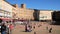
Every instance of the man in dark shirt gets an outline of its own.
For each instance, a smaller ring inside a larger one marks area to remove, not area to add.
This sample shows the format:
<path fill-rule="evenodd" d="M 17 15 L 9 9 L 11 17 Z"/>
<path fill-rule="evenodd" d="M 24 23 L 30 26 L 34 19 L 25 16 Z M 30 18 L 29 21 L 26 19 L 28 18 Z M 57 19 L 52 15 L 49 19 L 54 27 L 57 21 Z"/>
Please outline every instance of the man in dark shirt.
<path fill-rule="evenodd" d="M 2 34 L 6 34 L 6 26 L 4 22 L 1 26 L 1 32 Z"/>
<path fill-rule="evenodd" d="M 2 19 L 0 19 L 0 34 L 1 32 L 1 27 Z"/>

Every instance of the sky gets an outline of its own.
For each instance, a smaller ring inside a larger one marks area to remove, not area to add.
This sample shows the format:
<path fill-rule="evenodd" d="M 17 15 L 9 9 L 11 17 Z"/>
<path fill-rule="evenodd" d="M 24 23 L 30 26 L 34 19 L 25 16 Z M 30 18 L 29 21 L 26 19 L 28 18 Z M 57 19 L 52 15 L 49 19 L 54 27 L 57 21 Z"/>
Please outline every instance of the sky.
<path fill-rule="evenodd" d="M 12 4 L 18 4 L 20 6 L 22 4 L 26 4 L 26 7 L 31 9 L 35 9 L 44 10 L 60 10 L 60 0 L 5 0 Z"/>

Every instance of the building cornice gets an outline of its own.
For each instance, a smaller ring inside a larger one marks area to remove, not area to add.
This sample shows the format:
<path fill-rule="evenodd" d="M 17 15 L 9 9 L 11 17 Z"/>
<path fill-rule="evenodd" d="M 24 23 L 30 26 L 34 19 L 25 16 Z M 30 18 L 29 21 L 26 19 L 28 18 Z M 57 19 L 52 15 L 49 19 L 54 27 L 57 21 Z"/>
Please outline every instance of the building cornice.
<path fill-rule="evenodd" d="M 14 6 L 15 4 L 14 5 L 9 3 L 8 1 L 4 0 L 2 1 L 4 1 L 13 7 L 16 7 Z"/>

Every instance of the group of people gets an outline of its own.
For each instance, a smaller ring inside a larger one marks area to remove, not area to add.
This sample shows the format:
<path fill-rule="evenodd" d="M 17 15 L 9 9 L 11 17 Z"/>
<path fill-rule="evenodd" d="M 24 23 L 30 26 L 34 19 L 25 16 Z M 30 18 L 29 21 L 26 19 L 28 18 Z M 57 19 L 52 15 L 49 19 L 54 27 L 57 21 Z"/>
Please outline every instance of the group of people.
<path fill-rule="evenodd" d="M 27 24 L 25 26 L 25 31 L 27 32 L 31 32 L 32 30 L 32 26 L 31 24 L 30 26 L 28 21 Z M 48 27 L 47 25 L 46 29 L 47 29 L 49 33 L 52 33 L 52 26 Z M 36 27 L 36 23 L 34 23 L 33 29 L 37 28 Z M 38 28 L 41 27 L 43 23 L 41 24 L 40 25 L 39 23 Z M 33 33 L 36 34 L 36 32 Z"/>
<path fill-rule="evenodd" d="M 1 26 L 1 34 L 12 34 L 12 29 L 13 31 L 14 27 L 12 23 L 2 22 L 1 18 L 0 20 Z"/>
<path fill-rule="evenodd" d="M 12 34 L 12 30 L 14 29 L 14 25 L 12 23 L 8 24 L 9 23 L 2 23 L 1 21 L 1 34 Z M 31 32 L 32 30 L 31 31 L 32 27 L 29 22 L 29 20 L 25 25 L 25 31 L 27 32 Z M 49 30 L 49 33 L 51 33 L 52 29 L 51 27 Z M 37 26 L 39 27 L 43 25 L 41 25 L 41 24 Z M 33 26 L 34 30 L 36 26 Z M 47 27 L 46 27 L 47 29 L 49 28 Z M 36 34 L 36 32 L 33 33 Z M 35 23 L 34 25 L 36 25 Z"/>
<path fill-rule="evenodd" d="M 30 21 L 27 21 L 25 25 L 25 32 L 31 32 L 32 30 L 31 31 L 32 27 L 30 24 Z"/>
<path fill-rule="evenodd" d="M 2 23 L 1 28 L 1 34 L 12 34 L 13 26 L 14 28 L 13 24 L 6 25 L 6 23 Z"/>
<path fill-rule="evenodd" d="M 32 30 L 31 31 L 32 27 L 33 26 L 27 25 L 25 25 L 25 31 L 27 32 L 31 32 Z"/>

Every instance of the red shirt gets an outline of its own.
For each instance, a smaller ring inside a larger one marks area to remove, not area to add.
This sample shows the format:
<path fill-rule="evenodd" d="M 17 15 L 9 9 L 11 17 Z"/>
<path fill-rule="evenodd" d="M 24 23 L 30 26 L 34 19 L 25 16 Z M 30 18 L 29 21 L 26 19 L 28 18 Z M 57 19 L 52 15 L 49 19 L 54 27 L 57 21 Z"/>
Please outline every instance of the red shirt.
<path fill-rule="evenodd" d="M 13 28 L 13 25 L 11 23 L 9 26 L 10 30 L 14 29 Z"/>

